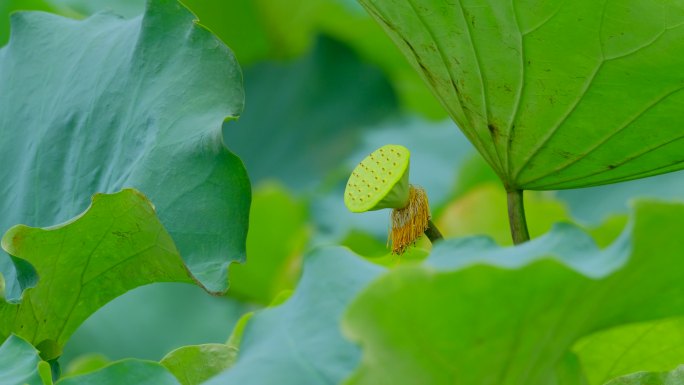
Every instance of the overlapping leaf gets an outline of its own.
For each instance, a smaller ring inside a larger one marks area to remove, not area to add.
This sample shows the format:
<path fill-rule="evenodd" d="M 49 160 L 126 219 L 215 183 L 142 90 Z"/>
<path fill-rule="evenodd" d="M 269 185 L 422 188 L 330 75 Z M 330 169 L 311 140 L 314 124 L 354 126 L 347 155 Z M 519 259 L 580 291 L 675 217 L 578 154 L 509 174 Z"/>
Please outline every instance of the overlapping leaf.
<path fill-rule="evenodd" d="M 17 334 L 39 348 L 44 359 L 49 360 L 59 356 L 66 340 L 81 323 L 105 303 L 133 288 L 155 282 L 173 281 L 193 282 L 170 237 L 157 218 L 149 201 L 135 190 L 125 190 L 116 194 L 94 196 L 92 205 L 83 215 L 64 225 L 43 229 L 18 225 L 9 230 L 2 239 L 2 247 L 12 255 L 30 263 L 34 266 L 40 279 L 36 286 L 25 291 L 20 303 L 0 302 L 0 338 L 5 338 L 11 333 Z"/>
<path fill-rule="evenodd" d="M 637 373 L 621 377 L 604 384 L 607 385 L 680 385 L 684 383 L 684 366 L 681 366 L 676 369 L 668 372 L 649 372 Z"/>
<path fill-rule="evenodd" d="M 586 375 L 588 385 L 602 385 L 613 378 L 641 371 L 654 372 L 665 372 L 677 367 L 684 361 L 684 318 L 675 318 L 627 325 L 600 332 L 584 338 L 574 345 L 573 349 L 582 365 L 583 370 Z"/>
<path fill-rule="evenodd" d="M 244 258 L 250 188 L 242 163 L 223 146 L 221 131 L 223 120 L 240 115 L 244 99 L 240 69 L 228 48 L 208 31 L 194 23 L 194 16 L 177 2 L 170 0 L 150 0 L 145 16 L 127 20 L 108 14 L 100 14 L 83 21 L 76 21 L 42 13 L 17 13 L 12 18 L 12 40 L 0 52 L 0 160 L 0 175 L 5 182 L 0 190 L 0 232 L 18 223 L 44 227 L 65 221 L 82 211 L 93 193 L 117 191 L 124 187 L 136 187 L 154 202 L 162 222 L 173 238 L 190 270 L 208 291 L 219 292 L 227 288 L 227 264 Z M 6 256 L 2 255 L 1 270 L 7 279 L 14 274 Z M 8 279 L 9 295 L 18 295 L 17 284 Z"/>
<path fill-rule="evenodd" d="M 684 168 L 681 106 L 684 101 L 684 58 L 680 53 L 684 48 L 684 4 L 681 0 L 656 3 L 646 0 L 584 0 L 571 3 L 559 0 L 541 2 L 529 0 L 502 1 L 392 0 L 360 0 L 369 12 L 385 29 L 425 80 L 453 118 L 510 189 L 548 189 L 571 188 L 611 183 L 663 173 Z"/>
<path fill-rule="evenodd" d="M 527 384 L 567 383 L 568 378 L 581 378 L 580 366 L 568 356 L 574 343 L 583 336 L 618 325 L 684 315 L 684 289 L 681 259 L 684 241 L 678 234 L 684 215 L 684 206 L 645 202 L 637 205 L 631 227 L 607 249 L 600 251 L 585 233 L 570 225 L 560 225 L 546 235 L 515 248 L 500 248 L 487 239 L 471 238 L 444 241 L 434 248 L 426 266 L 404 267 L 393 271 L 372 284 L 353 303 L 345 318 L 347 333 L 364 347 L 363 363 L 349 383 L 356 384 Z"/>
<path fill-rule="evenodd" d="M 303 276 L 294 294 L 284 304 L 255 313 L 244 329 L 236 362 L 230 369 L 208 381 L 207 385 L 222 384 L 261 385 L 338 384 L 358 363 L 360 352 L 355 345 L 344 339 L 339 328 L 343 311 L 350 300 L 369 282 L 384 269 L 367 262 L 345 249 L 337 247 L 319 249 L 306 256 Z"/>
<path fill-rule="evenodd" d="M 183 385 L 198 385 L 231 366 L 234 362 L 237 354 L 237 349 L 226 344 L 205 344 L 201 345 L 194 345 L 181 347 L 171 352 L 159 362 L 170 371 L 179 381 Z"/>
<path fill-rule="evenodd" d="M 77 376 L 65 378 L 57 382 L 57 385 L 118 385 L 125 384 L 148 385 L 182 385 L 165 367 L 158 363 L 149 361 L 135 360 L 130 359 L 116 362 L 97 371 Z"/>
<path fill-rule="evenodd" d="M 123 295 L 108 303 L 85 321 L 70 338 L 64 348 L 64 353 L 60 360 L 66 373 L 69 364 L 90 352 L 100 352 L 112 361 L 130 357 L 152 360 L 158 360 L 170 351 L 180 346 L 200 344 L 224 340 L 228 331 L 249 307 L 245 304 L 229 298 L 209 296 L 206 292 L 197 287 L 181 283 L 159 283 L 138 288 Z"/>
<path fill-rule="evenodd" d="M 309 234 L 307 223 L 307 212 L 303 202 L 296 199 L 280 186 L 273 184 L 266 184 L 256 188 L 250 212 L 250 228 L 247 241 L 248 261 L 244 264 L 231 266 L 229 295 L 267 305 L 282 291 L 294 289 L 301 272 L 302 256 Z"/>
<path fill-rule="evenodd" d="M 15 335 L 10 335 L 0 346 L 0 382 L 4 385 L 51 385 L 51 379 L 50 367 L 48 363 L 41 360 L 39 353 L 32 345 L 23 339 Z M 43 382 L 44 378 L 50 382 Z"/>

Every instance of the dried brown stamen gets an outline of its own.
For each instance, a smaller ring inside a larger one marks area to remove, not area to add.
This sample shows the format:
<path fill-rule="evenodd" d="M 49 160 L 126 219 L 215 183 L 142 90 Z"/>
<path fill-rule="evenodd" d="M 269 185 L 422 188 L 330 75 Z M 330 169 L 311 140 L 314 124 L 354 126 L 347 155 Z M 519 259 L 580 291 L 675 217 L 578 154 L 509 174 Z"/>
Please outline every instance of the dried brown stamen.
<path fill-rule="evenodd" d="M 391 232 L 387 243 L 391 243 L 393 253 L 398 254 L 404 253 L 409 246 L 415 244 L 416 240 L 423 234 L 428 227 L 428 224 L 431 217 L 429 207 L 427 195 L 422 188 L 411 185 L 409 192 L 409 202 L 406 207 L 399 209 L 393 209 L 391 216 Z"/>

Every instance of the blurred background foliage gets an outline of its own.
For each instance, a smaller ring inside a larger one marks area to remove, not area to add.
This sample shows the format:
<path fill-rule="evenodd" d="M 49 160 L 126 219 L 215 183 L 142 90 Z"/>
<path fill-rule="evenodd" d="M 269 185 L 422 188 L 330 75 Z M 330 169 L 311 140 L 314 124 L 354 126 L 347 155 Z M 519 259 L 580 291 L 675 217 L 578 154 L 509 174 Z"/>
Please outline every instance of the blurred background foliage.
<path fill-rule="evenodd" d="M 510 244 L 505 205 L 505 193 L 496 176 L 474 150 L 379 26 L 352 0 L 182 0 L 199 17 L 199 23 L 216 33 L 235 53 L 245 73 L 246 109 L 239 121 L 224 125 L 225 144 L 244 161 L 253 184 L 247 264 L 230 268 L 231 289 L 226 297 L 211 298 L 194 285 L 160 284 L 134 290 L 110 303 L 89 319 L 72 338 L 66 348 L 63 364 L 67 372 L 125 357 L 159 360 L 166 353 L 182 345 L 225 341 L 240 315 L 268 305 L 282 292 L 294 289 L 300 276 L 304 251 L 320 245 L 341 244 L 376 263 L 389 267 L 425 258 L 431 246 L 425 240 L 400 259 L 391 255 L 386 247 L 388 212 L 353 215 L 345 209 L 341 197 L 348 173 L 365 155 L 383 144 L 405 144 L 412 152 L 411 181 L 426 188 L 436 221 L 447 238 L 485 233 L 501 244 Z M 556 221 L 573 221 L 590 230 L 602 226 L 598 243 L 606 246 L 624 227 L 630 201 L 636 197 L 684 200 L 684 179 L 679 172 L 641 180 L 594 188 L 554 192 L 527 192 L 525 197 L 531 236 L 538 236 L 548 231 Z M 10 38 L 9 14 L 17 10 L 41 10 L 79 19 L 104 10 L 132 18 L 143 11 L 144 0 L 3 0 L 0 4 L 0 46 Z"/>

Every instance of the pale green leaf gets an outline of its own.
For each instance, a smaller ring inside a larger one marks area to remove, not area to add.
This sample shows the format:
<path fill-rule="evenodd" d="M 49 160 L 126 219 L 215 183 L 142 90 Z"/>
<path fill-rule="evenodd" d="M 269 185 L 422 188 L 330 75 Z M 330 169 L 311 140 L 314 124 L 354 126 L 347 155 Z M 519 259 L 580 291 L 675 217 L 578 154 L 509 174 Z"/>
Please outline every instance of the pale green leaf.
<path fill-rule="evenodd" d="M 510 230 L 507 216 L 500 214 L 506 212 L 506 190 L 498 183 L 485 182 L 469 191 L 446 206 L 436 218 L 436 224 L 445 237 L 459 237 L 471 235 L 487 235 L 493 238 L 500 245 L 512 245 Z M 570 217 L 564 204 L 546 193 L 542 192 L 529 191 L 524 194 L 527 221 L 531 237 L 537 237 L 549 231 L 555 222 L 568 221 Z"/>
<path fill-rule="evenodd" d="M 451 116 L 510 189 L 549 189 L 572 188 L 611 183 L 674 171 L 684 167 L 681 106 L 684 101 L 684 57 L 680 53 L 684 48 L 684 4 L 681 0 L 662 2 L 643 1 L 584 0 L 568 3 L 562 0 L 543 1 L 529 0 L 506 1 L 488 0 L 359 0 L 387 32 L 427 83 Z"/>
<path fill-rule="evenodd" d="M 579 358 L 590 385 L 601 385 L 613 378 L 640 371 L 658 372 L 673 369 L 684 361 L 684 319 L 680 318 L 671 319 L 632 324 L 618 327 L 588 336 L 579 341 L 572 349 Z"/>
<path fill-rule="evenodd" d="M 90 353 L 78 357 L 70 362 L 67 367 L 63 370 L 63 376 L 71 376 L 84 374 L 98 370 L 108 365 L 111 361 L 105 356 L 98 353 Z"/>
<path fill-rule="evenodd" d="M 250 223 L 247 241 L 247 263 L 232 266 L 230 270 L 230 286 L 229 295 L 267 305 L 283 290 L 290 290 L 294 288 L 301 272 L 302 254 L 309 236 L 309 230 L 307 224 L 307 211 L 304 204 L 290 195 L 284 188 L 274 184 L 265 184 L 255 189 L 250 212 Z"/>
<path fill-rule="evenodd" d="M 436 245 L 425 266 L 412 266 L 395 269 L 365 289 L 348 310 L 345 320 L 347 334 L 364 347 L 363 362 L 352 378 L 350 384 L 400 384 L 543 385 L 567 382 L 565 378 L 581 377 L 580 373 L 568 372 L 567 356 L 575 342 L 587 335 L 619 325 L 684 315 L 684 283 L 682 279 L 681 256 L 684 251 L 684 239 L 679 235 L 684 216 L 684 205 L 643 202 L 636 206 L 631 225 L 617 240 L 604 250 L 600 250 L 585 232 L 569 224 L 558 225 L 548 234 L 513 248 L 502 248 L 485 238 L 448 239 Z"/>
<path fill-rule="evenodd" d="M 184 346 L 171 352 L 159 362 L 168 369 L 179 381 L 183 385 L 198 385 L 231 366 L 235 360 L 237 352 L 236 348 L 223 344 L 206 344 L 200 345 Z"/>
<path fill-rule="evenodd" d="M 97 194 L 89 209 L 80 216 L 65 224 L 43 229 L 18 225 L 9 230 L 2 239 L 2 247 L 12 255 L 34 265 L 40 280 L 36 286 L 25 291 L 19 303 L 0 302 L 0 336 L 6 337 L 11 333 L 17 334 L 39 348 L 44 359 L 49 360 L 58 357 L 67 339 L 82 322 L 104 304 L 131 289 L 154 282 L 193 282 L 171 238 L 157 218 L 150 202 L 138 192 L 129 189 L 113 195 Z"/>

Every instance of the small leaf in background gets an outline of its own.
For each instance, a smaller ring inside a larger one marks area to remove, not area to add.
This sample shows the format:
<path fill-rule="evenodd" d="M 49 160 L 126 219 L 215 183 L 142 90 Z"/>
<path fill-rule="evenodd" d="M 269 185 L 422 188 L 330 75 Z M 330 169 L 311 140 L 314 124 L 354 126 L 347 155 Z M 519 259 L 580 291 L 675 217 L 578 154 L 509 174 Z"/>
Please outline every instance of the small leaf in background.
<path fill-rule="evenodd" d="M 44 0 L 57 9 L 63 12 L 73 12 L 82 15 L 90 15 L 101 11 L 111 12 L 129 18 L 136 16 L 144 12 L 146 0 Z"/>
<path fill-rule="evenodd" d="M 579 358 L 590 385 L 602 385 L 613 378 L 641 371 L 656 372 L 668 371 L 684 362 L 684 318 L 676 318 L 626 325 L 599 332 L 586 337 L 574 345 L 573 350 Z"/>
<path fill-rule="evenodd" d="M 500 245 L 512 245 L 508 218 L 500 213 L 506 213 L 506 191 L 500 183 L 486 183 L 474 188 L 442 209 L 436 221 L 438 227 L 446 238 L 452 238 L 473 235 L 487 235 L 493 238 Z M 531 237 L 537 237 L 549 231 L 554 223 L 571 220 L 568 211 L 564 204 L 548 193 L 527 191 L 525 197 L 526 216 Z"/>
<path fill-rule="evenodd" d="M 108 14 L 99 14 L 80 22 L 44 13 L 21 13 L 12 15 L 13 40 L 0 51 L 0 162 L 0 176 L 5 183 L 0 195 L 0 233 L 18 223 L 40 226 L 49 226 L 66 221 L 84 210 L 91 195 L 97 192 L 111 193 L 131 186 L 146 194 L 155 205 L 160 219 L 173 239 L 187 265 L 205 288 L 212 292 L 223 292 L 227 285 L 227 267 L 231 262 L 244 259 L 250 195 L 249 181 L 241 161 L 224 147 L 221 131 L 223 120 L 239 116 L 244 102 L 241 71 L 232 53 L 220 40 L 193 22 L 195 17 L 175 0 L 151 0 L 145 15 L 131 20 Z M 7 297 L 18 297 L 20 290 L 16 282 L 7 281 L 14 273 L 6 255 L 0 252 L 0 266 L 7 282 Z"/>
<path fill-rule="evenodd" d="M 85 321 L 75 332 L 64 347 L 64 353 L 60 359 L 63 368 L 68 369 L 70 363 L 82 356 L 95 352 L 103 354 L 113 361 L 131 357 L 141 359 L 157 361 L 173 350 L 182 346 L 221 342 L 225 341 L 230 331 L 242 314 L 254 308 L 229 297 L 210 296 L 198 286 L 179 283 L 157 283 L 134 289 L 108 303 Z"/>
<path fill-rule="evenodd" d="M 55 385 L 121 385 L 125 384 L 146 385 L 181 385 L 175 377 L 163 366 L 156 362 L 128 359 L 113 363 L 97 371 L 81 375 L 65 378 L 57 382 Z"/>
<path fill-rule="evenodd" d="M 679 385 L 684 384 L 684 366 L 681 366 L 669 372 L 649 373 L 645 372 L 628 375 L 615 379 L 606 383 L 605 385 Z"/>
<path fill-rule="evenodd" d="M 321 36 L 311 54 L 290 63 L 263 63 L 252 67 L 245 72 L 246 96 L 250 103 L 239 121 L 226 126 L 224 132 L 229 147 L 244 160 L 251 179 L 254 183 L 275 178 L 295 192 L 307 191 L 320 185 L 358 145 L 364 129 L 397 112 L 396 96 L 390 84 L 382 72 L 360 60 L 350 49 L 338 41 Z"/>
<path fill-rule="evenodd" d="M 241 64 L 247 66 L 269 59 L 292 59 L 309 51 L 314 44 L 315 36 L 322 33 L 342 42 L 349 47 L 366 62 L 370 63 L 382 70 L 395 86 L 402 105 L 409 110 L 434 119 L 443 118 L 446 114 L 427 87 L 382 30 L 355 1 L 343 0 L 232 0 L 228 2 L 221 0 L 184 0 L 191 10 L 198 15 L 201 24 L 205 25 L 233 48 Z M 364 95 L 360 88 L 357 96 Z"/>
<path fill-rule="evenodd" d="M 208 381 L 207 385 L 231 384 L 250 385 L 294 385 L 328 383 L 339 384 L 358 363 L 360 353 L 358 348 L 342 336 L 339 326 L 344 308 L 361 289 L 382 272 L 382 268 L 365 261 L 344 248 L 332 247 L 318 249 L 305 257 L 303 275 L 295 292 L 287 301 L 278 306 L 257 312 L 246 324 L 239 347 L 238 359 L 231 368 Z"/>
<path fill-rule="evenodd" d="M 71 361 L 63 371 L 62 376 L 66 377 L 71 376 L 79 375 L 92 372 L 101 369 L 112 362 L 104 355 L 97 353 L 92 353 L 83 355 Z"/>
<path fill-rule="evenodd" d="M 10 33 L 10 19 L 9 15 L 14 12 L 22 10 L 54 11 L 54 8 L 50 6 L 49 2 L 44 0 L 3 0 L 0 4 L 0 47 L 6 44 L 9 39 Z"/>
<path fill-rule="evenodd" d="M 394 269 L 362 291 L 345 315 L 345 331 L 365 349 L 362 364 L 350 380 L 349 384 L 448 384 L 545 385 L 570 376 L 567 356 L 576 340 L 596 332 L 620 325 L 684 315 L 684 283 L 679 263 L 684 249 L 684 240 L 680 235 L 684 206 L 651 202 L 642 202 L 636 206 L 631 226 L 609 247 L 599 251 L 591 237 L 577 227 L 567 224 L 559 224 L 549 233 L 517 247 L 501 248 L 490 239 L 480 237 L 445 240 L 435 246 L 425 266 L 411 266 Z"/>
<path fill-rule="evenodd" d="M 206 344 L 202 345 L 185 346 L 172 351 L 159 362 L 168 369 L 179 381 L 183 385 L 198 385 L 228 368 L 232 365 L 235 360 L 237 352 L 236 349 L 225 344 Z"/>
<path fill-rule="evenodd" d="M 290 290 L 295 287 L 301 271 L 302 255 L 309 237 L 309 228 L 307 224 L 307 211 L 304 204 L 290 195 L 287 190 L 275 184 L 263 184 L 255 189 L 250 212 L 250 222 L 247 243 L 247 259 L 245 263 L 232 265 L 230 269 L 230 289 L 228 294 L 237 298 L 245 299 L 267 305 L 283 290 Z"/>
<path fill-rule="evenodd" d="M 26 289 L 19 304 L 0 302 L 0 336 L 7 337 L 11 332 L 21 336 L 40 348 L 44 345 L 50 349 L 41 352 L 46 360 L 54 359 L 61 354 L 61 349 L 69 337 L 81 323 L 104 304 L 131 289 L 154 282 L 193 282 L 170 237 L 157 218 L 150 202 L 138 192 L 128 189 L 116 194 L 94 196 L 92 206 L 83 214 L 63 225 L 42 229 L 18 225 L 9 230 L 2 238 L 2 246 L 9 254 L 33 264 L 40 279 L 35 288 Z"/>
<path fill-rule="evenodd" d="M 684 148 L 681 131 L 684 119 L 681 113 L 684 57 L 680 53 L 684 48 L 684 4 L 679 1 L 655 4 L 649 1 L 576 1 L 570 8 L 561 0 L 548 1 L 542 4 L 536 1 L 500 2 L 429 0 L 361 0 L 362 4 L 391 37 L 426 82 L 457 124 L 510 188 L 543 190 L 592 186 L 650 176 L 684 168 L 681 154 Z"/>
<path fill-rule="evenodd" d="M 49 365 L 40 358 L 39 353 L 31 344 L 22 338 L 15 335 L 9 335 L 0 346 L 0 384 L 7 385 L 51 385 L 51 382 L 44 384 L 42 378 L 49 377 L 50 371 Z M 38 365 L 43 364 L 41 369 Z"/>
<path fill-rule="evenodd" d="M 352 230 L 345 238 L 340 241 L 340 245 L 347 247 L 355 253 L 378 265 L 388 267 L 395 267 L 401 264 L 419 262 L 425 259 L 428 255 L 432 246 L 430 241 L 424 236 L 418 239 L 414 247 L 410 247 L 404 254 L 400 255 L 393 254 L 388 246 L 386 241 L 382 242 L 371 235 L 357 230 Z"/>
<path fill-rule="evenodd" d="M 654 198 L 671 201 L 684 201 L 684 171 L 680 171 L 637 180 L 614 184 L 580 189 L 562 190 L 557 193 L 558 198 L 566 202 L 574 218 L 582 223 L 589 224 L 596 224 L 606 219 L 612 214 L 625 214 L 629 212 L 632 201 L 636 198 Z"/>

